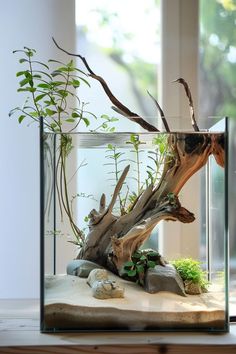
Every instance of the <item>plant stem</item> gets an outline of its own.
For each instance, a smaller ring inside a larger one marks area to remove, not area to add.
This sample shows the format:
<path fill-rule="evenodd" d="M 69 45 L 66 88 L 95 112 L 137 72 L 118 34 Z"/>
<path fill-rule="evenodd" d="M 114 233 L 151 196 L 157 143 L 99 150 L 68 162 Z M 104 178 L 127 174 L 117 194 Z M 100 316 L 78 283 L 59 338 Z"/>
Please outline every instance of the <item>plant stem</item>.
<path fill-rule="evenodd" d="M 140 166 L 139 151 L 138 144 L 135 148 L 136 156 L 137 173 L 137 191 L 138 191 L 137 195 L 139 196 L 140 192 L 141 192 L 140 183 Z"/>
<path fill-rule="evenodd" d="M 114 147 L 113 152 L 114 159 L 115 163 L 115 172 L 116 184 L 117 184 L 119 179 L 118 164 L 118 157 L 116 155 L 116 147 Z M 124 208 L 125 210 L 123 203 L 122 204 L 121 192 L 119 192 L 118 195 L 119 202 L 120 208 L 120 212 L 122 216 L 124 213 Z"/>
<path fill-rule="evenodd" d="M 71 213 L 67 187 L 66 168 L 66 156 L 61 144 L 61 171 L 60 176 L 61 184 L 60 182 L 61 188 L 61 196 L 64 209 L 69 219 L 70 224 L 73 232 L 77 240 L 79 236 L 80 241 L 83 242 L 83 237 L 82 233 L 74 222 Z"/>
<path fill-rule="evenodd" d="M 40 118 L 41 114 L 35 98 L 35 94 L 33 90 L 32 92 L 32 97 L 34 105 L 38 114 L 38 118 Z M 29 85 L 33 88 L 34 86 L 33 76 L 33 72 L 32 63 L 30 57 L 29 58 L 29 66 L 30 72 L 32 79 L 32 84 Z"/>

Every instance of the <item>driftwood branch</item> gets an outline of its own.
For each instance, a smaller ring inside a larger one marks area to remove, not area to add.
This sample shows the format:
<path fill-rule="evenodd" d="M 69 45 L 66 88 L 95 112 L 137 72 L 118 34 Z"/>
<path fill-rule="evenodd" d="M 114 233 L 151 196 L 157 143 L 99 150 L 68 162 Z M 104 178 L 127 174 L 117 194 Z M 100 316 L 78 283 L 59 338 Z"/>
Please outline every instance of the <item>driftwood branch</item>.
<path fill-rule="evenodd" d="M 175 221 L 178 220 L 184 223 L 190 223 L 194 221 L 194 215 L 186 209 L 182 207 L 179 202 L 177 197 L 174 198 L 174 203 L 166 198 L 152 210 L 151 215 L 146 214 L 140 221 L 129 230 L 126 234 L 119 238 L 117 235 L 111 237 L 112 254 L 110 254 L 112 261 L 115 265 L 119 272 L 122 272 L 122 266 L 126 261 L 131 259 L 131 255 L 149 238 L 151 233 L 154 228 L 160 221 L 167 220 Z"/>
<path fill-rule="evenodd" d="M 190 112 L 192 125 L 195 131 L 199 131 L 199 128 L 196 122 L 194 110 L 193 101 L 190 89 L 187 83 L 183 78 L 180 78 L 172 82 L 177 82 L 182 84 L 184 86 L 185 92 L 188 98 L 189 102 Z"/>
<path fill-rule="evenodd" d="M 222 166 L 220 167 L 225 167 L 225 139 L 224 134 L 217 134 L 213 136 L 213 150 L 212 152 L 218 165 Z"/>
<path fill-rule="evenodd" d="M 79 54 L 77 54 L 71 53 L 64 49 L 58 45 L 54 38 L 52 38 L 54 43 L 58 49 L 71 56 L 73 56 L 77 57 L 82 61 L 89 73 L 89 76 L 98 81 L 99 81 L 109 99 L 118 110 L 117 111 L 126 117 L 130 120 L 138 124 L 144 129 L 148 131 L 159 131 L 157 128 L 146 121 L 140 116 L 136 113 L 131 111 L 116 98 L 111 91 L 105 80 L 100 76 L 96 75 L 90 67 L 85 58 Z"/>
<path fill-rule="evenodd" d="M 166 119 L 163 111 L 156 99 L 151 95 L 149 91 L 147 91 L 148 94 L 151 98 L 155 104 L 161 117 L 163 123 L 166 131 L 169 132 L 170 132 L 170 130 Z"/>

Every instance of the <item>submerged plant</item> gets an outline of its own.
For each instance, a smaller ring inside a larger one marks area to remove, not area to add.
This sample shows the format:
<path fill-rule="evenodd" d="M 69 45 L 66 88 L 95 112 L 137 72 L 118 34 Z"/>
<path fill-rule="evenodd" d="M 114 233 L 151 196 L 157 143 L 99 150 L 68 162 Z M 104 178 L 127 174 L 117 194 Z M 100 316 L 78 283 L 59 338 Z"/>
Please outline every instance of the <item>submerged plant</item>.
<path fill-rule="evenodd" d="M 206 278 L 206 272 L 202 270 L 201 266 L 201 262 L 193 259 L 191 258 L 180 258 L 178 259 L 173 261 L 172 263 L 175 267 L 183 280 L 184 281 L 190 281 L 194 283 L 198 284 L 204 289 L 208 286 L 208 282 Z"/>
<path fill-rule="evenodd" d="M 172 156 L 169 148 L 166 134 L 158 135 L 153 138 L 152 143 L 153 150 L 144 151 L 146 150 L 139 148 L 147 143 L 140 140 L 140 134 L 130 134 L 130 139 L 126 143 L 127 145 L 131 145 L 131 149 L 126 154 L 120 150 L 117 146 L 111 144 L 107 144 L 106 157 L 109 161 L 103 165 L 111 167 L 109 172 L 108 170 L 109 180 L 115 183 L 111 186 L 115 186 L 117 184 L 124 167 L 122 163 L 126 162 L 131 164 L 132 168 L 132 173 L 131 177 L 127 177 L 127 181 L 122 184 L 126 186 L 126 191 L 120 191 L 118 195 L 119 211 L 121 216 L 130 212 L 145 189 L 151 185 L 154 188 L 158 183 L 161 177 L 164 164 L 168 164 L 171 160 Z M 147 177 L 142 176 L 141 172 L 142 168 L 142 165 L 145 165 Z M 136 184 L 128 183 L 128 180 L 133 180 Z M 170 194 L 170 200 L 171 198 L 171 192 Z"/>
<path fill-rule="evenodd" d="M 135 169 L 134 170 L 136 174 L 136 177 L 133 177 L 137 184 L 137 192 L 133 194 L 135 197 L 136 199 L 138 195 L 139 196 L 142 191 L 141 184 L 141 176 L 140 167 L 142 163 L 140 160 L 140 155 L 143 151 L 144 150 L 140 150 L 140 145 L 144 144 L 145 143 L 141 142 L 138 134 L 132 134 L 131 133 L 130 140 L 125 143 L 127 144 L 131 144 L 133 148 L 134 149 L 130 151 L 133 152 L 135 157 L 135 160 L 133 161 L 135 165 Z"/>
<path fill-rule="evenodd" d="M 158 264 L 162 263 L 161 259 L 161 255 L 157 252 L 152 250 L 137 250 L 131 257 L 131 261 L 128 261 L 124 263 L 123 268 L 123 277 L 135 282 L 142 286 L 144 286 L 144 281 L 145 275 L 147 271 L 149 268 L 153 268 Z"/>

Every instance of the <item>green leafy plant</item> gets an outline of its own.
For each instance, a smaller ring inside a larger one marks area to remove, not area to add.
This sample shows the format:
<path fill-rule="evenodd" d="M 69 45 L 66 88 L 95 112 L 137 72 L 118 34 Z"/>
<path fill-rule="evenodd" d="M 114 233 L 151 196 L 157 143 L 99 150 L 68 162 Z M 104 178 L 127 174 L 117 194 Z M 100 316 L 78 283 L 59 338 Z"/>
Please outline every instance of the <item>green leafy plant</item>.
<path fill-rule="evenodd" d="M 97 131 L 113 133 L 115 131 L 115 127 L 114 126 L 110 126 L 110 123 L 113 123 L 119 121 L 119 119 L 114 117 L 109 117 L 108 115 L 104 114 L 100 116 L 101 123 L 94 129 L 90 131 L 95 132 Z"/>
<path fill-rule="evenodd" d="M 141 161 L 140 163 L 140 155 L 143 151 L 144 150 L 140 150 L 140 145 L 145 143 L 140 141 L 140 139 L 139 135 L 135 134 L 131 134 L 130 139 L 130 140 L 125 143 L 130 144 L 131 144 L 134 150 L 131 150 L 131 152 L 133 152 L 135 156 L 135 160 L 133 162 L 135 163 L 135 167 L 134 171 L 136 172 L 137 176 L 135 177 L 134 178 L 137 183 L 137 190 L 136 197 L 139 196 L 142 191 L 141 184 L 141 178 L 140 167 L 142 163 Z"/>
<path fill-rule="evenodd" d="M 116 145 L 108 144 L 106 152 L 106 159 L 111 160 L 103 165 L 114 167 L 107 173 L 112 176 L 108 180 L 114 181 L 114 185 L 116 185 L 122 171 L 120 164 L 125 161 L 127 161 L 133 165 L 134 176 L 129 178 L 134 180 L 136 184 L 135 190 L 129 186 L 127 182 L 124 183 L 127 188 L 126 192 L 120 193 L 118 194 L 120 215 L 124 215 L 131 211 L 133 207 L 144 190 L 151 185 L 155 186 L 159 182 L 164 164 L 171 160 L 171 155 L 167 140 L 167 135 L 160 134 L 155 137 L 152 142 L 154 149 L 147 151 L 147 159 L 151 161 L 147 164 L 146 169 L 147 177 L 144 179 L 141 178 L 141 166 L 145 159 L 141 158 L 141 154 L 146 152 L 144 149 L 139 148 L 146 143 L 140 140 L 140 136 L 137 134 L 131 134 L 129 140 L 125 143 L 132 146 L 131 150 L 128 152 L 134 154 L 130 157 L 124 158 L 125 153 L 120 151 Z M 170 195 L 169 198 L 174 201 L 175 197 Z"/>
<path fill-rule="evenodd" d="M 88 75 L 84 72 L 76 67 L 72 59 L 67 63 L 51 59 L 46 63 L 39 61 L 35 59 L 36 53 L 35 49 L 25 47 L 21 50 L 15 50 L 14 53 L 23 55 L 18 62 L 24 67 L 15 74 L 19 79 L 19 86 L 17 91 L 25 95 L 24 103 L 22 107 L 17 106 L 9 112 L 9 117 L 16 115 L 20 124 L 27 118 L 36 123 L 43 121 L 44 125 L 48 131 L 59 133 L 59 144 L 57 152 L 56 171 L 56 188 L 61 216 L 63 219 L 63 212 L 67 216 L 77 245 L 82 246 L 84 242 L 85 236 L 83 230 L 79 229 L 74 220 L 72 206 L 74 196 L 71 200 L 68 191 L 68 178 L 66 173 L 67 167 L 67 159 L 73 149 L 73 144 L 72 135 L 68 134 L 76 130 L 79 125 L 83 124 L 85 128 L 89 128 L 91 119 L 97 120 L 96 115 L 86 110 L 87 103 L 82 102 L 77 93 L 82 83 L 89 86 Z M 102 120 L 94 130 L 95 132 L 99 130 L 113 132 L 114 128 L 109 125 L 118 119 L 103 115 L 99 118 Z M 51 191 L 49 191 L 46 204 L 49 209 L 51 203 Z M 77 173 L 78 169 L 87 165 L 83 162 L 79 166 L 72 178 Z M 47 142 L 45 138 L 44 143 L 45 151 L 51 152 L 47 148 Z M 77 102 L 73 107 L 71 104 L 71 99 Z M 47 156 L 44 158 L 52 158 Z"/>
<path fill-rule="evenodd" d="M 19 59 L 19 63 L 25 67 L 22 70 L 17 72 L 16 76 L 20 79 L 17 91 L 26 95 L 24 103 L 22 107 L 16 107 L 10 111 L 9 116 L 17 113 L 19 124 L 27 117 L 34 121 L 38 122 L 43 119 L 45 126 L 50 130 L 54 132 L 70 132 L 75 130 L 82 122 L 85 128 L 89 128 L 92 119 L 99 120 L 99 125 L 92 131 L 97 131 L 102 130 L 112 132 L 116 129 L 109 125 L 119 119 L 107 115 L 103 115 L 99 118 L 94 114 L 86 109 L 88 103 L 82 102 L 77 93 L 78 89 L 84 84 L 90 87 L 87 73 L 76 67 L 73 59 L 66 63 L 53 59 L 49 59 L 47 63 L 35 60 L 36 50 L 25 47 L 23 50 L 16 50 L 12 53 L 21 53 L 23 57 Z M 71 99 L 76 100 L 76 105 L 71 106 Z"/>
<path fill-rule="evenodd" d="M 208 286 L 208 282 L 206 278 L 206 272 L 202 270 L 200 261 L 194 260 L 191 258 L 179 258 L 181 259 L 174 260 L 172 263 L 175 267 L 183 280 L 184 281 L 191 281 L 198 284 L 204 289 Z"/>
<path fill-rule="evenodd" d="M 144 251 L 140 250 L 139 250 L 133 254 L 130 261 L 124 263 L 123 268 L 123 277 L 127 279 L 135 282 L 141 285 L 142 286 L 144 286 L 144 280 L 146 271 L 150 268 L 154 268 L 157 264 L 160 264 L 160 259 L 161 257 L 159 253 L 155 251 L 151 250 Z"/>
<path fill-rule="evenodd" d="M 148 176 L 145 182 L 146 182 L 146 187 L 150 184 L 151 184 L 155 185 L 159 180 L 161 176 L 164 164 L 168 164 L 171 160 L 172 155 L 170 149 L 167 139 L 167 135 L 165 134 L 160 134 L 153 138 L 153 139 L 152 143 L 154 147 L 154 150 L 148 151 L 148 158 L 150 161 L 152 163 L 147 165 L 147 171 L 146 171 Z"/>
<path fill-rule="evenodd" d="M 85 115 L 96 118 L 92 113 L 85 110 L 85 103 L 81 102 L 76 92 L 82 83 L 90 86 L 86 74 L 75 66 L 73 60 L 66 63 L 51 59 L 46 63 L 35 60 L 36 51 L 25 46 L 24 49 L 14 51 L 14 53 L 20 53 L 24 56 L 19 59 L 19 63 L 25 67 L 15 75 L 20 79 L 18 91 L 27 95 L 24 103 L 22 107 L 16 107 L 12 109 L 9 115 L 18 114 L 18 120 L 20 124 L 27 116 L 38 123 L 41 118 L 49 130 L 58 132 L 62 132 L 63 123 L 74 123 L 70 131 L 76 129 L 78 125 L 83 122 L 87 128 L 91 122 Z M 77 107 L 72 107 L 68 104 L 70 98 L 76 99 L 77 103 Z"/>

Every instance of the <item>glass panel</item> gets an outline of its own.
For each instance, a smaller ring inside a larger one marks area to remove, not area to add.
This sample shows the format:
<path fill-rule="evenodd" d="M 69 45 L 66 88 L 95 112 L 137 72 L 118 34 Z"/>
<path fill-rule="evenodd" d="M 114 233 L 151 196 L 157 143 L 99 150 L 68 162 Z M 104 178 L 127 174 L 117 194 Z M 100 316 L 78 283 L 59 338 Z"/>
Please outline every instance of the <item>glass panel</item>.
<path fill-rule="evenodd" d="M 56 240 L 54 232 L 55 226 L 55 193 L 54 189 L 55 187 L 54 183 L 55 179 L 55 141 L 55 136 L 46 134 L 43 140 L 44 176 L 43 182 L 44 186 L 44 221 L 45 243 L 45 274 L 52 275 L 56 273 L 55 265 L 55 261 L 56 255 L 53 253 L 56 252 Z"/>
<path fill-rule="evenodd" d="M 236 138 L 235 140 L 236 133 L 236 118 L 231 118 L 227 121 L 229 121 L 229 166 L 228 170 L 229 176 L 228 175 L 229 195 L 228 205 L 229 221 L 229 236 L 230 258 L 230 298 L 229 307 L 231 319 L 235 321 L 236 319 L 236 236 L 235 238 L 236 232 L 236 223 L 235 212 L 236 204 L 235 206 L 236 196 L 236 187 L 235 189 L 236 181 L 236 158 L 235 160 L 236 152 Z"/>
<path fill-rule="evenodd" d="M 218 211 L 223 206 L 218 202 L 224 198 L 223 173 L 225 128 L 221 126 L 218 132 L 175 131 L 170 133 L 147 132 L 91 133 L 43 133 L 41 137 L 41 153 L 44 158 L 43 165 L 44 202 L 42 236 L 43 240 L 42 265 L 42 330 L 48 332 L 76 330 L 131 330 L 140 331 L 183 330 L 226 331 L 228 327 L 227 314 L 227 241 L 224 229 L 224 207 L 221 211 L 221 219 L 215 213 L 214 204 L 217 197 Z M 200 246 L 201 228 L 201 219 L 193 215 L 191 207 L 198 191 L 191 189 L 188 200 L 182 196 L 186 192 L 187 180 L 204 167 L 209 158 L 218 162 L 210 161 L 208 170 L 209 201 L 208 224 L 207 229 L 211 231 L 206 243 L 208 249 L 204 257 L 190 258 L 192 244 Z M 173 225 L 171 235 L 173 251 L 178 247 L 178 259 L 160 251 L 156 238 L 160 222 Z M 189 234 L 187 244 L 184 233 L 190 225 L 197 226 Z M 216 240 L 215 230 L 221 230 Z M 147 244 L 148 239 L 154 240 Z"/>
<path fill-rule="evenodd" d="M 235 94 L 236 78 L 234 74 L 235 72 L 236 55 L 235 36 L 236 10 L 236 6 L 235 1 L 211 1 L 199 0 L 200 7 L 199 16 L 200 31 L 199 52 L 200 56 L 199 77 L 199 115 L 203 121 L 205 117 L 227 114 L 230 117 L 236 117 Z M 230 244 L 230 255 L 231 253 L 230 265 L 231 269 L 230 273 L 230 315 L 236 317 L 235 279 L 236 267 L 235 263 L 236 245 L 235 229 L 236 231 L 235 218 L 229 216 Z M 235 165 L 234 161 L 235 159 L 233 154 L 235 143 L 231 134 L 230 142 L 229 171 L 230 185 L 229 202 L 229 210 L 231 214 L 234 209 L 234 190 L 231 186 L 235 183 L 234 177 Z M 230 120 L 230 130 L 234 131 L 234 119 Z M 210 123 L 209 118 L 206 122 Z"/>
<path fill-rule="evenodd" d="M 225 270 L 224 264 L 227 262 L 228 244 L 226 235 L 228 224 L 228 218 L 225 194 L 225 190 L 228 176 L 225 172 L 224 168 L 219 168 L 219 164 L 223 163 L 223 161 L 218 161 L 212 155 L 209 159 L 209 170 L 207 176 L 207 185 L 208 201 L 209 205 L 208 207 L 207 250 L 209 280 L 215 288 L 216 287 L 219 291 L 225 291 L 221 289 L 227 289 L 227 266 Z M 226 120 L 222 120 L 212 126 L 210 130 L 212 132 L 225 131 Z M 220 148 L 226 147 L 226 143 L 223 138 L 220 142 Z M 227 291 L 225 295 L 227 296 Z"/>

